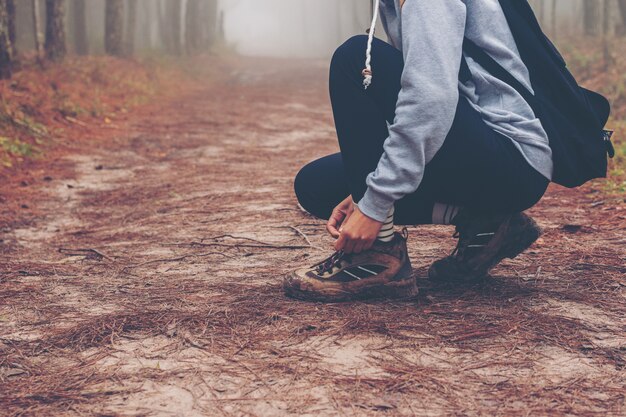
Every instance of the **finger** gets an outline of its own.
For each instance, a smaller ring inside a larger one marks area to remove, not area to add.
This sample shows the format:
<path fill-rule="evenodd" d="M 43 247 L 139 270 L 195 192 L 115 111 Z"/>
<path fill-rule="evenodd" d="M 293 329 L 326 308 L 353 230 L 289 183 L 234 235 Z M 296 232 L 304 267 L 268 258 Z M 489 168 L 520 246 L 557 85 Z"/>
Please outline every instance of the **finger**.
<path fill-rule="evenodd" d="M 363 241 L 362 249 L 360 250 L 365 251 L 371 249 L 375 240 L 376 239 L 367 239 Z"/>
<path fill-rule="evenodd" d="M 355 243 L 356 243 L 354 239 L 348 238 L 345 243 L 344 247 L 344 251 L 349 254 L 354 252 Z"/>
<path fill-rule="evenodd" d="M 336 251 L 342 250 L 344 248 L 345 242 L 345 236 L 344 234 L 340 234 L 339 237 L 335 243 L 335 245 L 334 246 Z"/>
<path fill-rule="evenodd" d="M 375 239 L 371 240 L 369 240 L 365 242 L 362 248 L 363 251 L 369 250 L 373 245 L 375 241 Z"/>
<path fill-rule="evenodd" d="M 356 246 L 356 247 L 355 251 L 359 251 L 355 253 L 360 253 L 368 250 L 372 247 L 373 243 L 373 240 L 369 239 L 365 239 L 361 241 Z"/>
<path fill-rule="evenodd" d="M 337 224 L 337 220 L 335 217 L 335 213 L 333 212 L 329 218 L 327 222 L 327 227 L 332 228 L 336 228 Z"/>
<path fill-rule="evenodd" d="M 360 241 L 359 241 L 354 245 L 354 253 L 360 253 L 366 249 L 364 249 L 366 242 Z"/>
<path fill-rule="evenodd" d="M 334 221 L 336 225 L 341 224 L 344 220 L 345 222 L 346 214 L 343 210 L 339 208 L 335 208 L 332 213 L 331 217 L 333 221 Z"/>
<path fill-rule="evenodd" d="M 347 196 L 340 204 L 339 207 L 340 207 L 345 210 L 349 209 L 352 205 L 352 198 L 351 196 Z"/>
<path fill-rule="evenodd" d="M 345 218 L 343 219 L 343 223 L 345 223 L 349 220 L 351 216 L 354 212 L 355 211 L 350 211 L 345 214 Z"/>
<path fill-rule="evenodd" d="M 327 229 L 331 235 L 332 236 L 336 238 L 338 237 L 340 233 L 337 229 L 337 226 L 341 224 L 342 223 L 343 213 L 342 213 L 336 209 L 335 209 L 331 215 L 327 223 Z"/>
<path fill-rule="evenodd" d="M 340 234 L 336 227 L 328 223 L 326 227 L 327 230 L 332 237 L 337 238 L 338 238 Z"/>

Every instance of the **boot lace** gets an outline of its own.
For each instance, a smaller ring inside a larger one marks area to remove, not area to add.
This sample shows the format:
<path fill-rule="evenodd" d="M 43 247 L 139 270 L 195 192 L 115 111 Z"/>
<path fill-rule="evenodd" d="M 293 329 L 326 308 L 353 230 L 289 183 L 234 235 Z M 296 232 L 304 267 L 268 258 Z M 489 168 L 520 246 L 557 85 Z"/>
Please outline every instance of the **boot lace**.
<path fill-rule="evenodd" d="M 450 256 L 459 258 L 462 258 L 469 239 L 465 235 L 465 228 L 457 225 L 454 233 L 452 237 L 458 239 L 457 244 L 455 248 L 452 252 Z"/>
<path fill-rule="evenodd" d="M 462 225 L 457 225 L 453 237 L 458 239 L 457 245 L 451 254 L 451 256 L 459 260 L 463 260 L 467 256 L 472 257 L 471 253 L 476 253 L 475 251 L 487 246 L 486 243 L 473 242 L 476 239 L 482 238 L 483 242 L 485 237 L 492 237 L 495 235 L 495 231 L 473 232 L 470 233 L 469 227 Z M 474 252 L 470 251 L 470 254 L 465 254 L 468 249 L 474 250 Z"/>
<path fill-rule="evenodd" d="M 341 267 L 341 262 L 346 256 L 345 252 L 342 250 L 335 252 L 330 256 L 321 262 L 313 266 L 317 274 L 321 275 L 327 272 L 331 272 L 336 267 Z"/>

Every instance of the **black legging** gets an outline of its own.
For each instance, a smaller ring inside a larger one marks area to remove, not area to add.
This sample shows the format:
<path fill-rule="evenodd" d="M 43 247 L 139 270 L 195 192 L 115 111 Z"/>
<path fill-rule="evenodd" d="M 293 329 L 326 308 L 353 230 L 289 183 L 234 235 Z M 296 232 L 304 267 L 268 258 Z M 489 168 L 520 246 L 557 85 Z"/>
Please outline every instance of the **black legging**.
<path fill-rule="evenodd" d="M 375 37 L 372 47 L 372 71 L 375 75 L 375 81 L 367 90 L 363 90 L 361 73 L 367 36 L 359 35 L 351 38 L 336 50 L 331 60 L 329 86 L 333 114 L 341 152 L 323 157 L 304 166 L 295 178 L 295 192 L 301 207 L 317 217 L 327 220 L 336 205 L 351 194 L 356 203 L 361 199 L 367 188 L 365 181 L 368 174 L 374 171 L 383 152 L 383 142 L 389 135 L 386 122 L 393 123 L 403 67 L 403 59 L 401 51 Z M 441 148 L 424 169 L 424 176 L 417 190 L 395 202 L 394 222 L 399 225 L 427 224 L 432 222 L 433 204 L 437 202 L 452 204 L 486 212 L 520 212 L 536 204 L 544 194 L 549 181 L 529 164 L 511 140 L 494 131 L 484 123 L 479 113 L 473 109 L 465 98 L 460 97 L 453 125 Z"/>

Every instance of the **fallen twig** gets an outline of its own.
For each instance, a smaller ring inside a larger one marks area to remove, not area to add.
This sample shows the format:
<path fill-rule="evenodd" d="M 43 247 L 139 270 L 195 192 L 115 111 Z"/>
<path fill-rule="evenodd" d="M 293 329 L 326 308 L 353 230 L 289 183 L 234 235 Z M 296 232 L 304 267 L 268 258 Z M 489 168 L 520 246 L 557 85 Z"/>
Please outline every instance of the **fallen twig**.
<path fill-rule="evenodd" d="M 621 267 L 612 265 L 596 263 L 577 263 L 573 265 L 574 269 L 595 268 L 605 269 L 609 269 L 624 273 L 625 271 L 626 273 L 626 267 Z"/>
<path fill-rule="evenodd" d="M 307 236 L 301 230 L 296 227 L 292 226 L 287 226 L 290 228 L 300 235 L 309 245 L 311 247 L 318 250 L 323 251 L 325 251 L 323 249 L 317 246 L 313 245 Z"/>
<path fill-rule="evenodd" d="M 229 258 L 233 258 L 233 257 L 224 253 L 220 252 L 206 252 L 208 253 L 194 254 L 189 254 L 174 258 L 166 258 L 156 259 L 132 265 L 129 265 L 123 268 L 125 270 L 130 268 L 134 268 L 151 264 L 155 263 L 168 262 L 174 262 L 183 261 L 188 258 L 193 257 L 199 257 L 213 255 L 219 255 L 224 256 Z"/>
<path fill-rule="evenodd" d="M 79 248 L 75 249 L 67 248 L 59 248 L 58 252 L 67 256 L 83 256 L 88 259 L 94 259 L 99 260 L 103 259 L 112 260 L 111 258 L 104 254 L 94 249 L 90 248 Z"/>
<path fill-rule="evenodd" d="M 297 245 L 277 245 L 265 243 L 263 244 L 234 244 L 218 243 L 220 242 L 213 243 L 191 242 L 192 243 L 178 244 L 174 244 L 174 246 L 209 247 L 221 247 L 244 248 L 257 248 L 280 249 L 307 249 L 311 246 Z"/>
<path fill-rule="evenodd" d="M 83 127 L 87 127 L 89 126 L 85 123 L 73 117 L 69 116 L 65 116 L 65 119 L 69 122 Z"/>

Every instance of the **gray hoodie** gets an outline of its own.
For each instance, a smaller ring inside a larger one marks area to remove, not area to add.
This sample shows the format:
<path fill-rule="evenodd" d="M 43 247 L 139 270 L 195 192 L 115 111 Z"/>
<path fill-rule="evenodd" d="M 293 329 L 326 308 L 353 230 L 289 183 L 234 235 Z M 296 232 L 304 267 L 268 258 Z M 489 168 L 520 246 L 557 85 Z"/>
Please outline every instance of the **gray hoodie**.
<path fill-rule="evenodd" d="M 440 148 L 452 125 L 458 100 L 467 100 L 479 112 L 487 125 L 511 140 L 531 165 L 546 178 L 551 179 L 553 167 L 551 151 L 546 133 L 530 107 L 517 91 L 491 75 L 471 58 L 466 57 L 473 78 L 464 84 L 458 81 L 463 39 L 465 35 L 483 49 L 532 92 L 528 71 L 521 59 L 509 27 L 498 0 L 406 0 L 400 9 L 399 0 L 380 0 L 380 19 L 391 45 L 402 51 L 404 59 L 404 68 L 401 78 L 401 88 L 396 105 L 396 115 L 392 124 L 388 124 L 389 136 L 384 143 L 384 151 L 376 169 L 366 178 L 367 190 L 357 205 L 365 215 L 379 221 L 384 221 L 395 201 L 416 190 L 422 179 L 425 166 Z M 374 72 L 371 83 L 377 82 Z"/>

